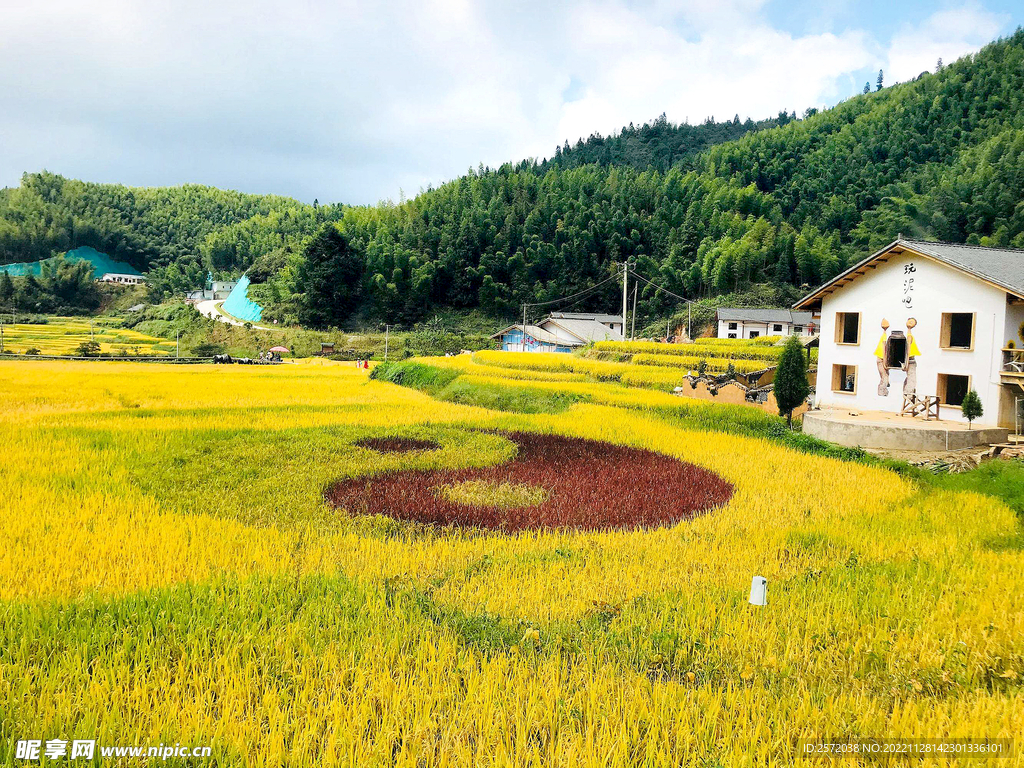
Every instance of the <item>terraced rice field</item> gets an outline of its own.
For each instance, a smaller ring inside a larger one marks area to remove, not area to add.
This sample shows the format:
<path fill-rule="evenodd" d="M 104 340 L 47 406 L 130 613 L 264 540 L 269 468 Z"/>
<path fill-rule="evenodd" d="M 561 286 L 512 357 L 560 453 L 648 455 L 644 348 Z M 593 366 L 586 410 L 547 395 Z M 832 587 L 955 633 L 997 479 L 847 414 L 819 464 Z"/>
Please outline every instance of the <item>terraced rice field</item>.
<path fill-rule="evenodd" d="M 521 414 L 443 402 L 343 365 L 149 367 L 120 362 L 0 362 L 0 429 L 5 434 L 0 494 L 0 764 L 26 764 L 13 756 L 18 739 L 95 739 L 100 744 L 185 744 L 211 747 L 206 764 L 238 766 L 759 766 L 796 764 L 795 738 L 832 736 L 1019 737 L 1024 730 L 1024 556 L 1019 519 L 995 497 L 924 487 L 882 468 L 797 452 L 776 441 L 719 431 L 718 421 L 748 412 L 592 379 L 555 378 L 529 383 L 537 391 L 586 391 L 589 399 L 553 413 Z M 692 466 L 709 484 L 682 482 L 671 497 L 694 500 L 694 513 L 661 520 L 628 517 L 658 500 L 659 488 L 631 489 L 628 478 L 600 477 L 601 446 L 615 458 L 636 452 L 670 471 Z M 551 505 L 580 512 L 595 487 L 611 523 L 591 528 L 541 514 L 527 526 L 478 525 Z M 410 475 L 430 478 L 413 510 L 464 509 L 466 518 L 439 525 L 398 514 Z M 463 358 L 436 361 L 490 386 L 524 386 L 524 379 L 501 376 L 502 366 Z M 514 469 L 524 445 L 533 445 L 572 482 Z M 360 507 L 367 496 L 331 497 L 331 489 L 388 487 L 378 506 Z M 768 606 L 746 603 L 752 576 L 769 579 Z M 917 765 L 972 764 L 935 756 Z M 729 490 L 710 502 L 697 488 Z M 997 764 L 1020 765 L 1020 754 Z"/>
<path fill-rule="evenodd" d="M 83 343 L 94 339 L 100 346 L 100 353 L 106 355 L 173 355 L 175 351 L 175 342 L 142 334 L 130 329 L 118 328 L 78 318 L 51 317 L 46 324 L 4 324 L 4 350 L 17 354 L 23 354 L 32 349 L 36 349 L 40 355 L 65 356 L 76 356 L 78 347 Z"/>

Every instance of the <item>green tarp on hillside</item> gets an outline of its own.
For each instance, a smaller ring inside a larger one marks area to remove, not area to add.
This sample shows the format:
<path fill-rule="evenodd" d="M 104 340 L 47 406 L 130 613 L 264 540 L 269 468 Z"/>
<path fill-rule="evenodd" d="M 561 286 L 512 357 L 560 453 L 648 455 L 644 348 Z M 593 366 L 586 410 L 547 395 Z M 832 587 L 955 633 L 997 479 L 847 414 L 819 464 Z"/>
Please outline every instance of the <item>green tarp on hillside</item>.
<path fill-rule="evenodd" d="M 249 299 L 247 293 L 250 282 L 247 276 L 243 275 L 222 305 L 223 311 L 242 321 L 259 322 L 262 316 L 262 307 Z"/>
<path fill-rule="evenodd" d="M 142 274 L 129 264 L 114 260 L 108 255 L 86 246 L 66 252 L 65 257 L 70 261 L 76 261 L 81 260 L 88 261 L 93 267 L 95 277 L 100 277 L 105 274 L 110 273 L 137 275 Z M 40 276 L 42 261 L 0 265 L 0 272 L 7 272 L 12 276 L 26 276 L 30 274 Z"/>

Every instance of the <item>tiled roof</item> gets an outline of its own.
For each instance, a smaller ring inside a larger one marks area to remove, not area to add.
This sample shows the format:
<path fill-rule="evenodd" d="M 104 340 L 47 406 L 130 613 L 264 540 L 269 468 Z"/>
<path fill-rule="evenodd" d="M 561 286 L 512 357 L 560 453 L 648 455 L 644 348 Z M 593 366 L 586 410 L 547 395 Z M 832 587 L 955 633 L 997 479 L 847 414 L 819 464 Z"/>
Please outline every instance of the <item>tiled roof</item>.
<path fill-rule="evenodd" d="M 856 278 L 865 266 L 894 250 L 899 251 L 908 250 L 936 260 L 995 285 L 1017 296 L 1024 298 L 1024 251 L 971 245 L 905 239 L 901 238 L 849 268 L 842 273 L 805 296 L 795 304 L 795 308 L 815 306 L 822 295 Z"/>
<path fill-rule="evenodd" d="M 719 321 L 737 321 L 767 323 L 790 323 L 798 325 L 810 324 L 814 315 L 808 311 L 794 311 L 787 309 L 761 308 L 721 308 L 717 310 Z"/>

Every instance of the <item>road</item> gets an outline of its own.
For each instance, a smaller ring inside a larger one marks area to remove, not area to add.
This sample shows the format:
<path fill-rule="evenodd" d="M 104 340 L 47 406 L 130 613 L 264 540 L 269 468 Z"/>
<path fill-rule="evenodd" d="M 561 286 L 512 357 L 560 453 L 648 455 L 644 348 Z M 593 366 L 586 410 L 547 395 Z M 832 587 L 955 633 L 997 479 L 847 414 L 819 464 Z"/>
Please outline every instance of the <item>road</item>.
<path fill-rule="evenodd" d="M 196 309 L 204 316 L 236 326 L 243 326 L 246 324 L 224 314 L 220 309 L 220 304 L 223 302 L 212 300 L 206 300 L 195 303 Z M 251 327 L 262 330 L 273 330 L 273 329 L 253 324 Z"/>

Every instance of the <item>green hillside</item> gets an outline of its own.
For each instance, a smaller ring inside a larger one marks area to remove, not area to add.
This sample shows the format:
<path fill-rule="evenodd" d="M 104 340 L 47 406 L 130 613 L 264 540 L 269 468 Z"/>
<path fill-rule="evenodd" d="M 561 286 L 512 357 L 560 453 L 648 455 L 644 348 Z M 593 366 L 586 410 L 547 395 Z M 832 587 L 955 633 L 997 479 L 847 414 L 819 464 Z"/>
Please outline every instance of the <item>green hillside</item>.
<path fill-rule="evenodd" d="M 737 121 L 690 127 L 660 121 L 607 138 L 595 136 L 543 162 L 527 161 L 472 173 L 397 205 L 311 207 L 286 198 L 242 194 L 195 186 L 141 190 L 71 181 L 47 173 L 26 175 L 19 189 L 0 191 L 0 262 L 37 259 L 72 242 L 85 243 L 145 270 L 156 289 L 177 290 L 199 282 L 207 271 L 237 274 L 247 267 L 266 318 L 339 324 L 357 319 L 410 324 L 443 309 L 479 309 L 496 316 L 516 316 L 523 301 L 542 302 L 594 286 L 614 274 L 614 264 L 630 257 L 639 272 L 681 295 L 705 298 L 768 282 L 788 287 L 819 283 L 900 232 L 917 237 L 1024 247 L 1024 33 L 1019 31 L 971 56 L 916 80 L 855 97 L 820 113 L 750 125 Z M 640 318 L 669 314 L 675 305 L 648 286 L 639 297 Z M 589 306 L 615 306 L 619 297 L 613 280 L 588 297 Z M 335 224 L 344 237 L 309 239 L 326 224 Z"/>

